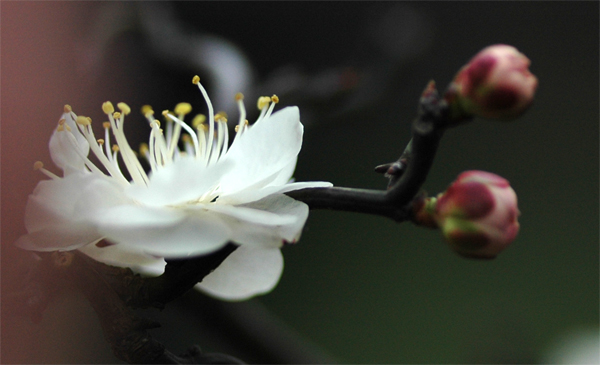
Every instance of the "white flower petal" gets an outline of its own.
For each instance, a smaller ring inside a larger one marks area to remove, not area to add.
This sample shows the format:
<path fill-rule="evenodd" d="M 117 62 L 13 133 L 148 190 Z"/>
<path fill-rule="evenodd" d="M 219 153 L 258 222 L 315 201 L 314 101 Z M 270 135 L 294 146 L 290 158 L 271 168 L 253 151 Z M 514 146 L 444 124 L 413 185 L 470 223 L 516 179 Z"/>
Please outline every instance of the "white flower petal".
<path fill-rule="evenodd" d="M 241 206 L 265 211 L 280 215 L 291 216 L 295 216 L 296 220 L 288 224 L 276 225 L 249 223 L 240 220 L 230 216 L 223 215 L 221 219 L 227 223 L 232 229 L 231 241 L 238 243 L 264 247 L 280 247 L 286 242 L 292 243 L 298 240 L 300 236 L 305 222 L 308 216 L 308 206 L 301 202 L 295 200 L 284 195 L 273 195 L 252 203 Z"/>
<path fill-rule="evenodd" d="M 269 212 L 264 210 L 256 209 L 242 206 L 238 206 L 219 204 L 203 204 L 202 208 L 218 213 L 226 215 L 247 223 L 252 223 L 270 226 L 285 225 L 294 223 L 297 221 L 297 217 L 293 215 L 278 214 Z"/>
<path fill-rule="evenodd" d="M 62 118 L 66 120 L 65 126 L 66 124 L 72 131 L 54 131 L 49 143 L 49 148 L 51 153 L 51 157 L 56 166 L 60 168 L 64 171 L 85 171 L 85 166 L 84 161 L 74 148 L 73 142 L 69 141 L 69 134 L 72 134 L 75 138 L 78 149 L 83 156 L 87 156 L 89 152 L 89 143 L 79 131 L 75 122 L 69 114 L 63 114 Z"/>
<path fill-rule="evenodd" d="M 278 172 L 274 178 L 267 186 L 278 186 L 290 183 L 297 164 L 297 156 L 289 162 L 287 166 L 286 166 Z"/>
<path fill-rule="evenodd" d="M 297 107 L 288 107 L 275 113 L 268 118 L 260 121 L 251 127 L 235 140 L 223 161 L 233 161 L 235 168 L 221 177 L 221 190 L 230 194 L 244 189 L 268 178 L 288 167 L 296 158 L 300 150 L 302 142 L 303 127 L 299 120 L 299 112 Z M 272 179 L 265 182 L 270 183 Z"/>
<path fill-rule="evenodd" d="M 102 237 L 93 226 L 84 224 L 78 224 L 70 221 L 66 221 L 62 224 L 55 224 L 35 231 L 31 231 L 27 234 L 20 237 L 15 244 L 22 249 L 40 251 L 71 250 L 78 248 L 85 245 L 99 241 Z"/>
<path fill-rule="evenodd" d="M 259 200 L 270 195 L 276 194 L 280 194 L 291 191 L 308 188 L 324 188 L 333 186 L 333 184 L 326 182 L 298 182 L 278 186 L 276 185 L 270 185 L 261 189 L 248 189 L 240 191 L 234 194 L 220 196 L 218 200 L 221 204 L 234 204 L 232 205 L 244 204 Z"/>
<path fill-rule="evenodd" d="M 197 211 L 192 214 L 185 214 L 183 210 L 132 206 L 122 206 L 109 209 L 99 215 L 97 221 L 99 230 L 109 241 L 137 247 L 149 254 L 170 258 L 202 255 L 214 251 L 226 243 L 231 236 L 230 228 L 226 225 L 213 213 Z"/>
<path fill-rule="evenodd" d="M 162 274 L 166 264 L 165 259 L 146 254 L 142 251 L 134 247 L 118 244 L 111 245 L 103 247 L 99 247 L 93 243 L 79 248 L 79 251 L 100 262 L 115 266 L 131 268 L 135 272 L 155 276 Z"/>
<path fill-rule="evenodd" d="M 229 171 L 233 168 L 234 164 L 227 162 L 221 162 L 217 164 L 206 167 L 203 161 L 188 156 L 183 157 L 164 167 L 160 168 L 149 176 L 150 182 L 149 186 L 144 186 L 135 184 L 126 189 L 126 195 L 145 205 L 154 206 L 175 205 L 197 200 L 204 194 L 218 185 L 221 176 Z"/>
<path fill-rule="evenodd" d="M 267 293 L 273 289 L 279 281 L 283 268 L 283 256 L 278 248 L 268 249 L 246 246 L 240 246 L 233 253 L 229 255 L 221 265 L 210 274 L 204 278 L 202 282 L 196 285 L 197 288 L 210 295 L 217 297 L 221 299 L 233 301 L 244 300 L 256 295 Z"/>
<path fill-rule="evenodd" d="M 25 218 L 25 225 L 28 231 L 36 231 L 41 229 L 63 224 L 70 221 L 74 226 L 83 219 L 77 212 L 75 208 L 79 200 L 86 196 L 85 187 L 96 186 L 95 182 L 99 180 L 104 180 L 104 177 L 88 173 L 79 172 L 58 180 L 46 180 L 39 182 L 34 191 L 29 197 L 26 209 Z M 95 204 L 99 204 L 96 202 L 89 202 Z"/>
<path fill-rule="evenodd" d="M 97 210 L 92 218 L 95 223 L 102 227 L 111 227 L 117 229 L 121 229 L 129 227 L 135 230 L 143 230 L 155 227 L 159 228 L 172 226 L 177 224 L 186 218 L 186 213 L 179 209 L 160 207 L 150 207 L 131 204 L 124 204 L 118 206 Z"/>

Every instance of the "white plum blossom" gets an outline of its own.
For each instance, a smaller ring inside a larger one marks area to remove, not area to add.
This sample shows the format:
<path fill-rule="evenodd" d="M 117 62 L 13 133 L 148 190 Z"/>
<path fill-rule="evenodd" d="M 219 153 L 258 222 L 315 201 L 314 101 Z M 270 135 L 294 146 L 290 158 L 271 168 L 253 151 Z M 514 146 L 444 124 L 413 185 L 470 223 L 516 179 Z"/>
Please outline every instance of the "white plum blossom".
<path fill-rule="evenodd" d="M 292 176 L 301 147 L 303 130 L 297 107 L 288 107 L 273 113 L 278 97 L 261 97 L 258 103 L 260 114 L 255 124 L 248 125 L 242 94 L 236 95 L 240 114 L 235 137 L 230 146 L 225 113 L 215 113 L 206 92 L 196 76 L 192 82 L 198 86 L 208 106 L 208 118 L 197 114 L 190 127 L 183 120 L 192 108 L 187 102 L 178 104 L 173 113 L 163 112 L 166 122 L 164 131 L 149 105 L 141 108 L 151 127 L 149 143 L 141 145 L 139 153 L 148 163 L 150 172 L 146 173 L 136 154 L 129 145 L 123 131 L 124 118 L 131 110 L 125 103 L 118 103 L 119 113 L 109 101 L 101 106 L 109 121 L 104 123 L 103 139 L 96 139 L 89 117 L 77 116 L 67 104 L 49 143 L 52 160 L 63 172 L 62 178 L 43 168 L 40 161 L 33 166 L 52 179 L 39 182 L 26 206 L 25 225 L 28 233 L 17 241 L 18 247 L 38 251 L 71 250 L 78 249 L 97 260 L 110 264 L 129 267 L 148 274 L 160 274 L 164 270 L 165 258 L 182 258 L 202 255 L 214 252 L 230 242 L 240 245 L 219 267 L 197 285 L 205 291 L 222 299 L 238 300 L 269 291 L 277 284 L 283 268 L 283 259 L 279 248 L 286 243 L 294 243 L 299 239 L 308 215 L 308 206 L 283 194 L 297 189 L 332 186 L 327 182 L 292 182 Z M 110 129 L 115 143 L 111 148 Z M 97 161 L 90 159 L 90 150 Z"/>

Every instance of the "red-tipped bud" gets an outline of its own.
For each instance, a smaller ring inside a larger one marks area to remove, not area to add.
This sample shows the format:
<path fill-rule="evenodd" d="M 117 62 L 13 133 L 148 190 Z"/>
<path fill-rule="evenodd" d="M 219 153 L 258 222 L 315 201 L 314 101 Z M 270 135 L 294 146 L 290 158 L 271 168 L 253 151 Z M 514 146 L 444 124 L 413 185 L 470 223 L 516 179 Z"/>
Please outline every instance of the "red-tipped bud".
<path fill-rule="evenodd" d="M 529 70 L 530 60 L 515 48 L 508 45 L 497 44 L 487 47 L 478 53 L 458 72 L 445 95 L 445 97 L 451 108 L 451 119 L 458 120 L 472 116 L 508 120 L 513 119 L 522 114 L 531 104 L 539 81 Z"/>
<path fill-rule="evenodd" d="M 444 237 L 454 251 L 463 256 L 471 258 L 486 259 L 493 259 L 514 240 L 519 230 L 517 196 L 507 180 L 497 175 L 481 171 L 468 171 L 459 175 L 456 181 L 452 183 L 446 192 L 439 194 L 437 198 L 429 198 L 425 203 L 418 206 L 415 214 L 417 222 L 423 225 L 432 226 L 433 221 L 442 231 Z"/>

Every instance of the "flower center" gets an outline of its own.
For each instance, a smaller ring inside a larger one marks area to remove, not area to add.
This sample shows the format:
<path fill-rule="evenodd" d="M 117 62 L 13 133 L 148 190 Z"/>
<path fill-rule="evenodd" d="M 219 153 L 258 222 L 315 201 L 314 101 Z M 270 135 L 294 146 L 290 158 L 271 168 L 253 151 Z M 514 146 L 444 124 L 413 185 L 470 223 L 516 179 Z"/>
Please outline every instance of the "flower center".
<path fill-rule="evenodd" d="M 166 125 L 166 131 L 161 128 L 161 122 L 155 119 L 153 109 L 147 105 L 143 106 L 141 111 L 149 123 L 151 129 L 149 141 L 140 145 L 139 154 L 148 161 L 151 171 L 155 171 L 170 164 L 175 160 L 184 155 L 192 156 L 208 166 L 214 164 L 227 154 L 229 146 L 229 134 L 227 126 L 227 116 L 225 112 L 215 113 L 205 88 L 201 85 L 199 76 L 195 76 L 192 81 L 199 89 L 208 107 L 208 122 L 206 116 L 199 114 L 194 117 L 190 126 L 184 122 L 185 116 L 193 110 L 189 103 L 178 103 L 172 112 L 166 110 L 162 112 Z M 125 116 L 132 111 L 126 103 L 118 103 L 117 107 L 120 111 L 116 111 L 112 103 L 108 101 L 102 104 L 102 109 L 110 121 L 103 122 L 104 138 L 97 139 L 94 134 L 91 117 L 77 116 L 69 105 L 65 105 L 63 115 L 56 130 L 62 140 L 66 140 L 67 148 L 72 149 L 83 161 L 86 169 L 94 173 L 106 174 L 88 158 L 81 136 L 83 136 L 89 147 L 107 173 L 125 186 L 131 184 L 119 166 L 118 157 L 119 155 L 133 183 L 149 186 L 150 180 L 136 154 L 130 146 L 125 136 L 123 128 Z M 242 94 L 238 93 L 234 96 L 238 106 L 240 117 L 235 129 L 236 133 L 231 145 L 250 128 L 246 115 Z M 270 117 L 275 105 L 279 100 L 277 95 L 271 97 L 263 96 L 258 99 L 257 105 L 261 112 L 257 121 Z M 34 164 L 34 169 L 39 170 L 52 179 L 61 178 L 43 168 L 43 164 L 39 161 Z M 216 200 L 216 191 L 213 190 L 206 199 Z M 111 137 L 109 131 L 111 129 L 115 142 L 111 147 Z M 183 148 L 179 147 L 180 140 Z"/>

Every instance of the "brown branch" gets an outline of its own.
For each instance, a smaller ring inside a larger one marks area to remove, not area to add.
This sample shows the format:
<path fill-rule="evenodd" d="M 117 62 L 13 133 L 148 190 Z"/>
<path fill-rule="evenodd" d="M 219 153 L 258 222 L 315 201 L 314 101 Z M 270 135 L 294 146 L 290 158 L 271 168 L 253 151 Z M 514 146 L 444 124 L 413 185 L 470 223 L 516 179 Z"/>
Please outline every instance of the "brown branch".
<path fill-rule="evenodd" d="M 399 159 L 395 162 L 377 166 L 374 171 L 386 174 L 389 179 L 388 190 L 369 190 L 338 187 L 324 188 L 310 188 L 285 193 L 290 197 L 308 204 L 311 209 L 326 209 L 348 211 L 379 215 L 391 218 L 399 222 L 405 221 L 412 218 L 412 203 L 425 181 L 433 162 L 441 138 L 448 125 L 448 106 L 445 101 L 441 99 L 432 80 L 423 92 L 419 104 L 418 115 L 412 126 L 412 138 Z"/>

